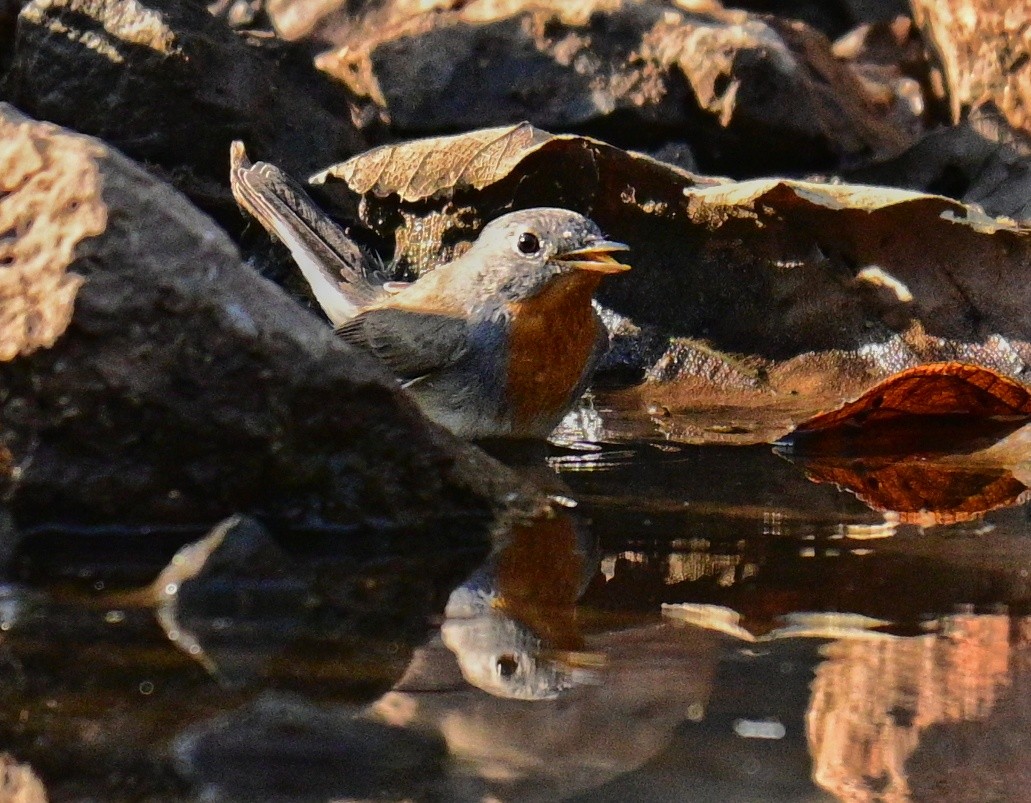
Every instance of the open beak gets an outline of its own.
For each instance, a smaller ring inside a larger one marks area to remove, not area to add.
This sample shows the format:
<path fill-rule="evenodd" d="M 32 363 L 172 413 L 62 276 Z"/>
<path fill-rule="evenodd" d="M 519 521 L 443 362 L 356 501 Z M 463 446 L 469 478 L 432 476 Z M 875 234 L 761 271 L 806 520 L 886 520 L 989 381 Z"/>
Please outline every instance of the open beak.
<path fill-rule="evenodd" d="M 613 253 L 629 251 L 629 247 L 622 243 L 604 240 L 599 240 L 587 246 L 555 255 L 554 259 L 562 264 L 575 269 L 591 271 L 605 274 L 620 273 L 631 269 L 631 266 L 620 262 L 612 256 Z"/>

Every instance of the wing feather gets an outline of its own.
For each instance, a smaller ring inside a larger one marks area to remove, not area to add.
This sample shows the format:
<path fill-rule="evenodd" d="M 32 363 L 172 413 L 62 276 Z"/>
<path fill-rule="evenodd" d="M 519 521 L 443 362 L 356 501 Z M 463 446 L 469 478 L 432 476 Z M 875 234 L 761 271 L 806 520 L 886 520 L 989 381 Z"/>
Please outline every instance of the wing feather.
<path fill-rule="evenodd" d="M 419 378 L 452 365 L 467 351 L 466 330 L 465 321 L 446 315 L 391 308 L 374 308 L 361 313 L 338 328 L 336 332 L 344 341 L 370 352 L 383 361 L 398 378 L 407 381 Z"/>

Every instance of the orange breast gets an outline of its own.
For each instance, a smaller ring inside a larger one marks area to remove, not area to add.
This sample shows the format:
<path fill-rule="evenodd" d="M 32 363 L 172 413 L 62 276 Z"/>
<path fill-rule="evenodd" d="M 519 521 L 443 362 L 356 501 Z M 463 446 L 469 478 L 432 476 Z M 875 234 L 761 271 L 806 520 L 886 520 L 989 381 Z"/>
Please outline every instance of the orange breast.
<path fill-rule="evenodd" d="M 576 273 L 557 278 L 544 291 L 525 301 L 510 305 L 511 321 L 507 378 L 508 399 L 513 409 L 513 420 L 516 430 L 531 428 L 535 422 L 546 422 L 561 415 L 572 401 L 571 394 L 580 381 L 594 348 L 597 333 L 591 298 L 601 278 L 595 275 Z"/>

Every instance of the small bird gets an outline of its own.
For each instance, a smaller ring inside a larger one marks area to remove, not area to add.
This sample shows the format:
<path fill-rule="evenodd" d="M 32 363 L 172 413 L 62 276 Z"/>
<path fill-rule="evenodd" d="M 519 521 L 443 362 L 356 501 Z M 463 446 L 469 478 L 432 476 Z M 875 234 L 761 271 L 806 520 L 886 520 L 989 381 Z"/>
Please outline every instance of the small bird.
<path fill-rule="evenodd" d="M 239 203 L 288 246 L 318 301 L 343 340 L 376 356 L 386 365 L 429 418 L 463 438 L 546 438 L 581 396 L 608 344 L 607 332 L 591 302 L 603 277 L 630 269 L 612 255 L 628 250 L 626 245 L 606 239 L 594 222 L 576 212 L 555 208 L 534 208 L 508 213 L 488 223 L 463 255 L 410 283 L 375 282 L 364 267 L 360 252 L 285 174 L 267 163 L 248 164 L 242 150 L 234 147 L 232 171 L 233 189 Z"/>

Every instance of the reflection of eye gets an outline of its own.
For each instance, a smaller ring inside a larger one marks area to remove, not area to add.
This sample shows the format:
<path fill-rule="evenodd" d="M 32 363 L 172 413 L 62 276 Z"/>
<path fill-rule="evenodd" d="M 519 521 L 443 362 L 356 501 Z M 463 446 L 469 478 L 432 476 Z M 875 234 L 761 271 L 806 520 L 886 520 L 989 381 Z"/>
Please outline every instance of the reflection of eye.
<path fill-rule="evenodd" d="M 525 255 L 533 255 L 539 252 L 541 245 L 538 237 L 530 232 L 524 232 L 518 237 L 517 246 L 519 252 Z"/>
<path fill-rule="evenodd" d="M 510 678 L 516 673 L 518 666 L 518 662 L 514 656 L 506 654 L 497 658 L 496 663 L 496 670 L 499 676 L 506 679 Z"/>

